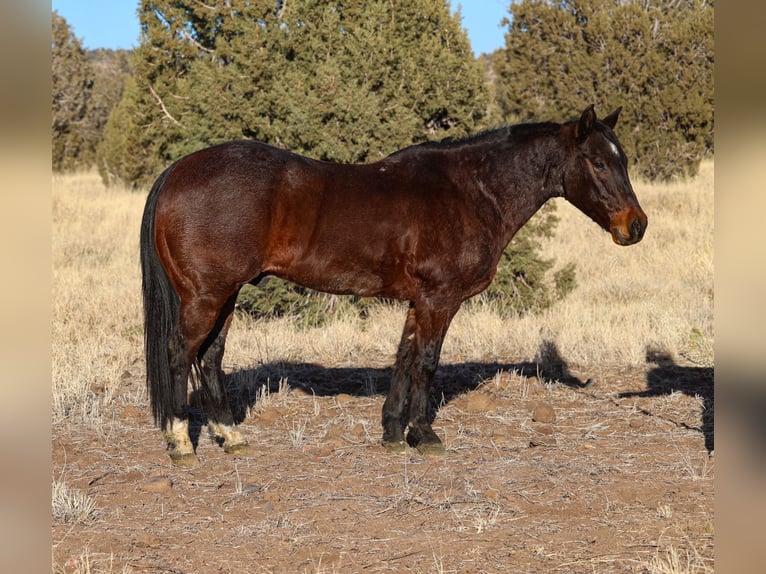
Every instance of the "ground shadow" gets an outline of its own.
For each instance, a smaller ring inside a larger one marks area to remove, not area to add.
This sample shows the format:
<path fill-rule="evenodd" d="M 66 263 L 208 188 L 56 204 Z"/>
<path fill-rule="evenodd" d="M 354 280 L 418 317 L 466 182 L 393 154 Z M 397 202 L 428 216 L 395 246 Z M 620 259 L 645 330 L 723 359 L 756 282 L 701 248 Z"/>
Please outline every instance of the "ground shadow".
<path fill-rule="evenodd" d="M 690 427 L 700 431 L 704 435 L 706 449 L 710 455 L 714 449 L 714 369 L 710 367 L 693 367 L 679 366 L 667 353 L 659 352 L 648 349 L 646 355 L 647 363 L 656 365 L 647 372 L 647 389 L 643 391 L 620 393 L 619 398 L 638 397 L 653 397 L 667 395 L 676 392 L 681 392 L 689 396 L 700 396 L 703 402 L 702 411 L 702 428 Z"/>
<path fill-rule="evenodd" d="M 320 397 L 344 394 L 362 397 L 386 395 L 389 389 L 393 366 L 380 368 L 362 367 L 327 367 L 319 364 L 300 362 L 274 362 L 243 369 L 238 369 L 226 374 L 227 395 L 237 423 L 241 423 L 261 395 L 267 390 L 272 393 L 278 392 L 281 386 L 302 391 Z M 520 376 L 580 388 L 588 385 L 572 375 L 553 342 L 543 341 L 533 362 L 506 363 L 485 362 L 441 363 L 434 377 L 429 404 L 429 418 L 433 421 L 439 409 L 464 393 L 474 390 L 499 372 L 514 372 Z M 208 423 L 199 389 L 192 393 L 190 404 L 190 434 L 193 443 L 197 446 L 202 427 Z"/>

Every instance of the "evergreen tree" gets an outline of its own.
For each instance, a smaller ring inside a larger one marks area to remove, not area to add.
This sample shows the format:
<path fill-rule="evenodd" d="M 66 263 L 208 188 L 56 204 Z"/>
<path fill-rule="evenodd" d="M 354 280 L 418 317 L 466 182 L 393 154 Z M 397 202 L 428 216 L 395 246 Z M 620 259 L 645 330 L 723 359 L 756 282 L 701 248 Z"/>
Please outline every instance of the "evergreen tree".
<path fill-rule="evenodd" d="M 52 16 L 51 60 L 52 69 L 52 166 L 54 171 L 70 171 L 93 164 L 95 146 L 93 140 L 89 140 L 86 128 L 88 121 L 89 103 L 93 85 L 93 74 L 80 41 L 74 35 L 67 21 L 54 10 Z"/>
<path fill-rule="evenodd" d="M 88 106 L 88 117 L 82 129 L 93 146 L 96 165 L 100 164 L 101 155 L 100 150 L 100 143 L 103 138 L 106 124 L 112 111 L 121 100 L 127 83 L 130 77 L 129 52 L 125 50 L 98 49 L 86 51 L 86 56 L 90 64 L 93 74 L 93 83 Z"/>
<path fill-rule="evenodd" d="M 128 58 L 126 50 L 84 50 L 65 19 L 53 10 L 52 15 L 52 164 L 54 171 L 69 171 L 91 167 L 97 161 L 97 149 L 102 138 L 105 126 L 112 109 L 121 100 L 125 83 L 129 74 Z"/>
<path fill-rule="evenodd" d="M 713 149 L 713 4 L 704 0 L 550 0 L 524 0 L 511 6 L 512 19 L 506 38 L 506 50 L 499 52 L 494 62 L 499 74 L 498 98 L 506 117 L 539 119 L 573 117 L 587 104 L 593 103 L 606 112 L 623 105 L 620 136 L 629 157 L 637 166 L 637 172 L 650 179 L 667 179 L 696 173 L 700 159 Z"/>
<path fill-rule="evenodd" d="M 217 0 L 204 3 L 169 0 L 142 0 L 139 11 L 143 37 L 134 57 L 135 82 L 114 114 L 103 154 L 109 172 L 134 185 L 145 186 L 165 165 L 184 154 L 213 143 L 241 137 L 257 139 L 320 159 L 343 161 L 372 161 L 411 143 L 476 131 L 487 105 L 486 89 L 458 16 L 451 16 L 447 0 L 339 0 L 322 4 L 308 0 L 274 1 Z"/>
<path fill-rule="evenodd" d="M 303 0 L 290 2 L 284 16 L 289 33 L 287 52 L 290 58 L 286 73 L 281 78 L 280 92 L 288 95 L 293 103 L 279 131 L 292 148 L 319 158 L 343 161 L 367 161 L 379 159 L 398 148 L 414 143 L 454 135 L 465 135 L 476 129 L 482 119 L 487 99 L 480 69 L 474 62 L 469 43 L 457 17 L 450 14 L 448 3 L 442 0 L 388 2 L 345 1 L 330 5 Z"/>

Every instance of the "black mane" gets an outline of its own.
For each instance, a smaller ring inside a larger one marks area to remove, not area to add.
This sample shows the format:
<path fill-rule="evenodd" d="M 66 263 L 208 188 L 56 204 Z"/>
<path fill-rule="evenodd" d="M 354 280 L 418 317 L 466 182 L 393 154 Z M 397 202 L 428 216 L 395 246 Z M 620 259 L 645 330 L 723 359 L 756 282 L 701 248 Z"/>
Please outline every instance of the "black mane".
<path fill-rule="evenodd" d="M 519 142 L 543 136 L 553 135 L 562 125 L 554 122 L 539 122 L 537 123 L 524 123 L 487 129 L 477 133 L 461 137 L 448 136 L 440 140 L 428 141 L 413 145 L 393 153 L 392 156 L 407 150 L 431 150 L 448 149 L 468 145 L 493 141 L 500 141 L 508 139 Z"/>
<path fill-rule="evenodd" d="M 523 141 L 543 136 L 550 136 L 556 134 L 562 125 L 554 122 L 541 122 L 539 123 L 524 123 L 513 125 L 508 127 L 508 134 L 513 141 Z"/>

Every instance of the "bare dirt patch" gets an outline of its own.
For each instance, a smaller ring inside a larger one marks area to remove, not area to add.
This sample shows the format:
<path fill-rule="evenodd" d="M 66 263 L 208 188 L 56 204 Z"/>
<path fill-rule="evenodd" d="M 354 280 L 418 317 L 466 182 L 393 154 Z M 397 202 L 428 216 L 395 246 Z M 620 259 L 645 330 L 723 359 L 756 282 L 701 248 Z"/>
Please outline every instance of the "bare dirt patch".
<path fill-rule="evenodd" d="M 197 413 L 196 437 L 201 465 L 189 471 L 172 467 L 143 398 L 143 366 L 137 362 L 127 372 L 96 426 L 64 420 L 53 425 L 53 478 L 93 501 L 96 509 L 79 521 L 54 519 L 52 528 L 54 572 L 703 572 L 713 571 L 713 369 L 653 360 L 644 367 L 565 370 L 554 384 L 538 377 L 534 364 L 444 363 L 438 371 L 433 394 L 435 428 L 448 446 L 445 458 L 423 457 L 413 450 L 394 456 L 380 447 L 380 414 L 389 373 L 387 367 L 337 368 L 297 363 L 280 363 L 231 374 L 232 395 L 240 405 L 244 430 L 256 449 L 255 457 L 228 456 L 208 435 L 203 414 Z M 674 559 L 682 570 L 670 569 Z"/>

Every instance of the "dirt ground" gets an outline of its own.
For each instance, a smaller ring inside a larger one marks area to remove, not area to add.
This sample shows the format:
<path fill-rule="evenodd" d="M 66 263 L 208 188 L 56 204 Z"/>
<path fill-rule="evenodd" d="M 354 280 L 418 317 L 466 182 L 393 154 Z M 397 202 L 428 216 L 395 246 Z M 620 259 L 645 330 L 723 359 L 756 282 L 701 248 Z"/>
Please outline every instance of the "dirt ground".
<path fill-rule="evenodd" d="M 577 369 L 561 366 L 548 374 L 529 364 L 442 364 L 433 391 L 434 428 L 448 447 L 444 458 L 423 457 L 415 451 L 391 455 L 380 446 L 380 414 L 390 370 L 384 366 L 331 368 L 305 364 L 270 364 L 230 375 L 232 393 L 245 417 L 242 426 L 257 454 L 249 458 L 228 456 L 208 435 L 203 414 L 196 413 L 194 433 L 201 465 L 188 471 L 170 466 L 160 433 L 153 426 L 145 397 L 143 365 L 138 363 L 124 373 L 118 391 L 102 412 L 103 426 L 64 422 L 53 426 L 53 478 L 93 499 L 96 509 L 82 522 L 52 521 L 53 572 L 217 573 L 304 572 L 713 572 L 713 368 L 679 365 L 655 356 L 642 368 Z"/>

